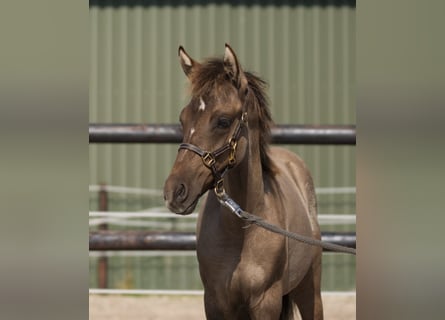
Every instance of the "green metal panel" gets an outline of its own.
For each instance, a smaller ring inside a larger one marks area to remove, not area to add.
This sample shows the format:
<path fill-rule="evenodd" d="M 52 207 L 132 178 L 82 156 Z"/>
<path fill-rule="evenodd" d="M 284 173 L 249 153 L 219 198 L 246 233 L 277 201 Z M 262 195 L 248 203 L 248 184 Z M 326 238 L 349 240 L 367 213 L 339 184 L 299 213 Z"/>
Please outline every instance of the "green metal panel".
<path fill-rule="evenodd" d="M 277 124 L 355 124 L 355 1 L 213 1 L 209 3 L 196 1 L 90 1 L 91 67 L 90 100 L 90 122 L 117 123 L 176 123 L 180 111 L 187 101 L 187 81 L 178 63 L 177 50 L 180 44 L 196 59 L 223 54 L 225 41 L 233 47 L 245 69 L 254 71 L 268 82 L 272 115 Z M 175 158 L 177 145 L 90 145 L 90 184 L 105 183 L 111 185 L 156 189 L 161 189 Z M 286 146 L 302 156 L 312 171 L 316 187 L 336 187 L 355 186 L 355 148 L 348 146 Z M 319 195 L 319 213 L 355 213 L 355 195 Z M 162 197 L 146 200 L 141 196 L 119 196 L 112 197 L 109 210 L 140 210 L 150 206 L 163 206 Z M 326 230 L 350 230 L 350 227 L 327 227 Z M 91 200 L 91 209 L 96 210 L 96 199 L 93 193 Z"/>

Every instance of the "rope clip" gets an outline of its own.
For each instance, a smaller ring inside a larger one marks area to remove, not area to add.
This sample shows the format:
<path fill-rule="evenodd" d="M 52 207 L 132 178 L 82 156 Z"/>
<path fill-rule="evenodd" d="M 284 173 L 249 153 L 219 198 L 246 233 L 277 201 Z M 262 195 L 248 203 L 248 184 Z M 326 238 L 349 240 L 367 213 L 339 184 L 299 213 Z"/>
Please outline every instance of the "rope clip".
<path fill-rule="evenodd" d="M 239 205 L 225 193 L 224 189 L 223 192 L 220 197 L 217 193 L 217 197 L 220 203 L 227 208 L 238 217 L 244 220 L 246 218 L 242 216 L 242 211 L 243 211 Z"/>

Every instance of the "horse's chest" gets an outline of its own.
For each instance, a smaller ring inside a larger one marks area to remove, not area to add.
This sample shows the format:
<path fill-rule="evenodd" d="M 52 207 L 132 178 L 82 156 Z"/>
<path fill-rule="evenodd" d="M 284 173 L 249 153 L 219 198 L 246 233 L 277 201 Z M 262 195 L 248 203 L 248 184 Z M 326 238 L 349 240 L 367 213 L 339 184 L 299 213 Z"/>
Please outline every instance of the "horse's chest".
<path fill-rule="evenodd" d="M 228 293 L 234 296 L 242 296 L 249 295 L 256 292 L 263 292 L 277 280 L 277 274 L 281 273 L 284 267 L 282 259 L 277 259 L 277 256 L 281 257 L 283 255 L 275 253 L 273 254 L 269 251 L 254 250 L 252 245 L 246 251 L 241 248 L 234 250 L 227 248 L 223 251 L 215 250 L 211 253 L 208 251 L 204 254 L 198 250 L 201 274 L 205 288 Z M 213 255 L 219 251 L 221 255 Z"/>

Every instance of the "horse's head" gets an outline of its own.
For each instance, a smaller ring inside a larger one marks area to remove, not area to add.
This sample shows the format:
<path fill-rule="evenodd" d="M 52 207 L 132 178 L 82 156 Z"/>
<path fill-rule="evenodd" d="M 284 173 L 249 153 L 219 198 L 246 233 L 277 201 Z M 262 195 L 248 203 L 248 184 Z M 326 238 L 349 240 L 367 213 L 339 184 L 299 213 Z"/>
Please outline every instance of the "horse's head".
<path fill-rule="evenodd" d="M 193 60 L 181 46 L 179 50 L 179 56 L 182 68 L 190 81 L 192 97 L 190 101 L 180 114 L 183 136 L 183 142 L 180 146 L 175 163 L 164 187 L 164 197 L 167 207 L 172 211 L 179 214 L 190 214 L 195 208 L 200 196 L 212 187 L 218 182 L 222 183 L 221 177 L 228 168 L 233 167 L 240 163 L 245 156 L 247 143 L 246 133 L 247 115 L 246 98 L 249 93 L 247 78 L 240 66 L 233 50 L 226 43 L 224 59 L 211 59 L 201 64 Z"/>

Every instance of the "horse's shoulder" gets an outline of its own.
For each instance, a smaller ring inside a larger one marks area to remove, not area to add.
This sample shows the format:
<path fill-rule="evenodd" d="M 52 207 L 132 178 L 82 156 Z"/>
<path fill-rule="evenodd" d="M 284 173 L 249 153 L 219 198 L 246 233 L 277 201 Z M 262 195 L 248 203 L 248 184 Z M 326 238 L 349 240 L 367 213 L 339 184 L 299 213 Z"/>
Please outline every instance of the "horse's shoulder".
<path fill-rule="evenodd" d="M 272 147 L 270 150 L 270 156 L 276 169 L 275 180 L 282 188 L 289 188 L 291 191 L 294 185 L 296 191 L 301 195 L 308 207 L 315 206 L 315 192 L 312 177 L 308 168 L 302 158 L 301 158 L 296 154 L 284 148 L 276 147 Z"/>
<path fill-rule="evenodd" d="M 296 170 L 295 169 L 308 172 L 306 165 L 302 158 L 300 158 L 297 154 L 292 152 L 287 149 L 280 147 L 271 147 L 269 151 L 269 155 L 277 169 L 286 170 Z"/>

